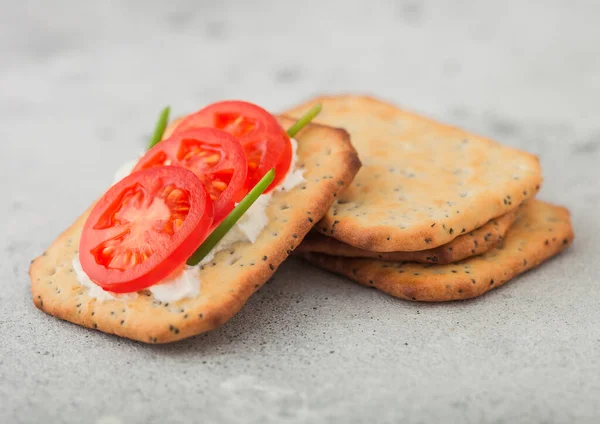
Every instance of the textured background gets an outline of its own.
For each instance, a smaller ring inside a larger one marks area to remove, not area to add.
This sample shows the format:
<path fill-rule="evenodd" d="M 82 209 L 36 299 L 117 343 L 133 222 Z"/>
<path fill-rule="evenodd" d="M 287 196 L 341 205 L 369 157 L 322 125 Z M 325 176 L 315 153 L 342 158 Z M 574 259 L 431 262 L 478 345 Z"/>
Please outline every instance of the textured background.
<path fill-rule="evenodd" d="M 135 422 L 293 422 L 596 422 L 600 417 L 600 263 L 598 210 L 600 206 L 600 56 L 599 1 L 544 0 L 514 1 L 279 1 L 0 1 L 0 243 L 0 422 Z M 320 92 L 360 92 L 374 94 L 409 108 L 539 154 L 546 178 L 540 198 L 567 205 L 572 210 L 577 239 L 571 250 L 534 271 L 474 301 L 438 305 L 414 304 L 397 300 L 290 260 L 232 321 L 219 330 L 171 346 L 148 346 L 90 331 L 46 316 L 34 308 L 29 295 L 27 265 L 109 185 L 115 168 L 142 149 L 161 107 L 169 103 L 177 114 L 191 111 L 211 101 L 232 97 L 252 100 L 276 112 Z"/>

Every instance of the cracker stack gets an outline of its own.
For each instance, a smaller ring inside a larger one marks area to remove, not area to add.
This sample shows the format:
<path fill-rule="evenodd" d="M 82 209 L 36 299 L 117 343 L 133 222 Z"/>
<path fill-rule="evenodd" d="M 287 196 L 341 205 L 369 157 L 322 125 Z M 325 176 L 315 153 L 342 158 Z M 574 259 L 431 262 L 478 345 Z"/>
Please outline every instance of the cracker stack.
<path fill-rule="evenodd" d="M 318 122 L 347 130 L 363 164 L 351 186 L 343 193 L 298 249 L 308 261 L 365 285 L 372 286 L 397 297 L 420 301 L 440 301 L 464 299 L 480 295 L 544 261 L 564 249 L 574 239 L 568 210 L 532 199 L 539 190 L 542 180 L 539 160 L 533 155 L 399 109 L 392 105 L 367 97 L 349 95 L 316 98 L 287 112 L 290 116 L 299 117 L 317 102 L 324 106 Z"/>

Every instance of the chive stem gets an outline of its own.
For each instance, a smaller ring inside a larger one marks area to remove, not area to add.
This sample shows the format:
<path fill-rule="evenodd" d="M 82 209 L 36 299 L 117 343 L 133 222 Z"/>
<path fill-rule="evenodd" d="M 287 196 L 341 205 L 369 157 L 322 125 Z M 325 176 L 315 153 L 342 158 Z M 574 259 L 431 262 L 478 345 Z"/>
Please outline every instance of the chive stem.
<path fill-rule="evenodd" d="M 197 265 L 217 244 L 237 222 L 251 206 L 269 186 L 273 181 L 275 177 L 275 170 L 271 168 L 240 202 L 225 218 L 205 240 L 186 262 L 189 266 Z"/>
<path fill-rule="evenodd" d="M 150 140 L 148 145 L 148 149 L 152 148 L 155 145 L 161 141 L 169 120 L 170 110 L 170 106 L 166 106 L 161 112 L 157 121 L 154 132 Z"/>
<path fill-rule="evenodd" d="M 321 112 L 322 107 L 321 103 L 314 106 L 294 123 L 287 131 L 287 132 L 290 137 L 294 137 L 301 129 L 309 123 Z"/>

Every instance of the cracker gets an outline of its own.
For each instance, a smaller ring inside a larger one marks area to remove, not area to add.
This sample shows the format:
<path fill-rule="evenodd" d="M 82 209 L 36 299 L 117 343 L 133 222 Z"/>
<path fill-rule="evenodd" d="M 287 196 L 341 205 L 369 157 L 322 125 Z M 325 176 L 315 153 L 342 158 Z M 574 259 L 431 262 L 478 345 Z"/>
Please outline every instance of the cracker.
<path fill-rule="evenodd" d="M 520 274 L 538 265 L 566 248 L 574 238 L 569 212 L 563 208 L 536 200 L 527 203 L 519 217 L 507 233 L 501 245 L 480 256 L 472 257 L 454 264 L 442 265 L 421 264 L 402 262 L 389 262 L 372 259 L 362 259 L 335 257 L 313 253 L 307 253 L 303 255 L 310 262 L 323 268 L 345 276 L 363 285 L 373 287 L 399 298 L 416 301 L 437 302 L 472 298 L 483 294 L 490 290 L 500 286 Z"/>
<path fill-rule="evenodd" d="M 59 318 L 87 327 L 148 343 L 166 343 L 189 337 L 218 327 L 239 311 L 250 296 L 266 282 L 285 258 L 295 249 L 310 229 L 328 210 L 336 196 L 347 187 L 360 167 L 360 163 L 345 131 L 312 124 L 296 137 L 298 141 L 298 167 L 305 168 L 305 182 L 287 192 L 275 192 L 267 209 L 270 221 L 254 244 L 239 242 L 229 250 L 218 253 L 200 272 L 200 294 L 196 297 L 165 303 L 155 300 L 148 291 L 140 292 L 140 296 L 132 300 L 112 300 L 101 302 L 88 296 L 88 290 L 77 282 L 71 262 L 77 253 L 81 231 L 89 210 L 59 237 L 44 254 L 33 261 L 30 270 L 33 301 L 38 308 Z M 281 119 L 282 126 L 287 127 L 294 123 L 288 119 Z"/>
<path fill-rule="evenodd" d="M 368 97 L 347 95 L 316 98 L 287 112 L 291 116 L 299 116 L 316 103 L 323 104 L 323 109 L 316 122 L 347 129 L 364 165 L 348 190 L 337 200 L 319 225 L 326 228 L 327 234 L 343 242 L 365 250 L 384 252 L 425 250 L 445 244 L 462 234 L 480 227 L 490 220 L 512 211 L 525 200 L 534 196 L 542 181 L 540 165 L 536 157 L 525 152 L 500 145 L 490 140 L 417 115 Z"/>
<path fill-rule="evenodd" d="M 323 228 L 313 228 L 294 253 L 310 252 L 322 253 L 333 256 L 373 258 L 389 261 L 406 261 L 423 263 L 446 264 L 456 262 L 472 256 L 479 255 L 488 251 L 499 243 L 518 215 L 519 208 L 492 220 L 477 229 L 459 236 L 450 242 L 436 248 L 419 251 L 405 252 L 376 252 L 360 249 L 319 233 Z"/>

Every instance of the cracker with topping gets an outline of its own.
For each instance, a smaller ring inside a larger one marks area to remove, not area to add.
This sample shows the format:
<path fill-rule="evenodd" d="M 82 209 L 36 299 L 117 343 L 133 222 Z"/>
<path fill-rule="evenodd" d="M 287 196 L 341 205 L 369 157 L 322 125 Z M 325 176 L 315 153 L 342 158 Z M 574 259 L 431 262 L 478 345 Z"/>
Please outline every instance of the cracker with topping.
<path fill-rule="evenodd" d="M 147 289 L 130 298 L 101 300 L 89 295 L 89 289 L 79 283 L 72 265 L 77 252 L 82 229 L 89 210 L 80 217 L 39 257 L 32 261 L 30 272 L 33 301 L 38 308 L 54 316 L 87 327 L 148 343 L 163 343 L 176 341 L 219 327 L 239 311 L 251 295 L 267 281 L 287 256 L 296 248 L 313 225 L 322 218 L 334 201 L 349 185 L 361 165 L 347 133 L 343 130 L 315 124 L 306 127 L 295 137 L 298 141 L 298 168 L 304 168 L 305 182 L 286 192 L 274 192 L 267 209 L 269 221 L 254 243 L 240 242 L 217 254 L 211 262 L 200 268 L 199 278 L 200 290 L 197 296 L 172 302 L 158 301 Z M 289 127 L 295 121 L 281 117 L 280 122 L 283 127 Z"/>

